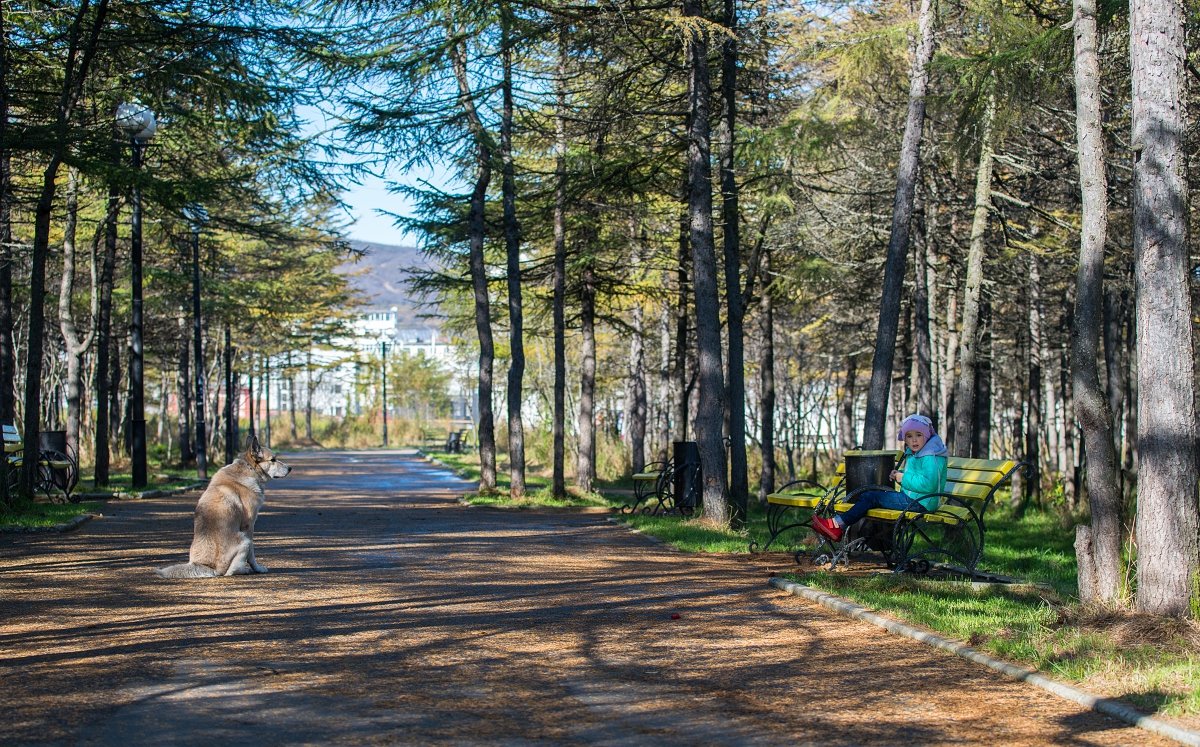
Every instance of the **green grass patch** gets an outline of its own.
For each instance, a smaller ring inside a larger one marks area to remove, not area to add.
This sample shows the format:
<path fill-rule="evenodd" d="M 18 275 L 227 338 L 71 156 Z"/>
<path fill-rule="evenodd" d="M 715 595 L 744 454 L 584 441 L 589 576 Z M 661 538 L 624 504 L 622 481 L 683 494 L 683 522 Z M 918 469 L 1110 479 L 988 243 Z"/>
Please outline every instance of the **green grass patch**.
<path fill-rule="evenodd" d="M 745 529 L 733 530 L 715 525 L 701 517 L 682 517 L 678 515 L 653 516 L 640 513 L 622 514 L 620 519 L 628 525 L 686 552 L 734 553 L 747 552 L 751 541 L 763 547 L 769 538 L 766 522 L 766 510 L 751 500 Z M 796 532 L 777 541 L 770 550 L 794 550 L 807 544 L 798 541 L 805 538 L 804 533 Z M 609 500 L 619 505 L 632 501 L 632 496 L 609 494 Z M 650 498 L 650 506 L 656 505 L 656 499 Z"/>
<path fill-rule="evenodd" d="M 0 507 L 0 526 L 17 526 L 29 528 L 48 527 L 67 522 L 80 515 L 96 512 L 102 505 L 98 502 L 85 502 L 77 504 L 19 502 L 10 507 Z"/>
<path fill-rule="evenodd" d="M 151 464 L 148 470 L 147 486 L 135 490 L 139 492 L 179 488 L 193 484 L 199 481 L 195 468 L 175 467 L 165 467 Z M 76 492 L 116 495 L 118 493 L 128 494 L 134 492 L 131 473 L 125 472 L 110 473 L 108 484 L 99 488 L 94 485 L 94 474 L 90 471 L 84 471 L 76 488 Z M 210 465 L 210 477 L 219 467 Z"/>

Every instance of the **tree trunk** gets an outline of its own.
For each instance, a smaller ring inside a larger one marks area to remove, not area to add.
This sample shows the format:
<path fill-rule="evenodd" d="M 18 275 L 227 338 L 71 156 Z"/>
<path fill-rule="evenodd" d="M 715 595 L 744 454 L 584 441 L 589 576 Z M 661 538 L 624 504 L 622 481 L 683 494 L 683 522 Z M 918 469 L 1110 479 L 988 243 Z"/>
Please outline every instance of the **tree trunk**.
<path fill-rule="evenodd" d="M 1042 301 L 1042 286 L 1040 276 L 1040 262 L 1036 255 L 1030 254 L 1028 261 L 1027 310 L 1029 338 L 1028 365 L 1028 413 L 1024 438 L 1024 461 L 1029 465 L 1028 478 L 1024 484 L 1023 507 L 1032 503 L 1041 505 L 1041 464 L 1040 443 L 1043 427 L 1043 371 L 1042 364 L 1044 307 Z"/>
<path fill-rule="evenodd" d="M 501 40 L 503 113 L 501 127 L 502 191 L 504 235 L 506 251 L 509 324 L 510 360 L 507 379 L 508 454 L 510 470 L 510 496 L 517 499 L 525 494 L 525 453 L 523 420 L 521 410 L 525 364 L 523 341 L 523 310 L 520 256 L 520 228 L 516 217 L 515 194 L 516 190 L 512 148 L 513 109 L 512 74 L 511 6 L 506 2 L 501 4 Z"/>
<path fill-rule="evenodd" d="M 13 200 L 11 170 L 11 148 L 0 148 L 0 423 L 15 423 L 15 360 L 13 323 L 12 268 L 12 212 Z M 0 143 L 7 143 L 9 136 L 9 87 L 8 83 L 9 61 L 7 53 L 9 42 L 8 4 L 0 2 Z"/>
<path fill-rule="evenodd" d="M 943 426 L 941 432 L 946 439 L 947 446 L 953 449 L 954 433 L 952 426 L 953 420 L 953 382 L 956 368 L 959 336 L 958 329 L 958 292 L 953 274 L 952 273 L 946 295 L 945 328 L 946 332 L 941 357 L 943 364 L 941 375 L 939 379 L 939 408 Z"/>
<path fill-rule="evenodd" d="M 644 321 L 644 310 L 640 303 L 635 305 L 632 311 L 633 319 L 633 332 L 630 343 L 630 360 L 627 393 L 627 428 L 631 458 L 632 473 L 636 474 L 643 471 L 645 464 L 645 444 L 647 405 L 647 390 L 645 376 Z"/>
<path fill-rule="evenodd" d="M 700 398 L 696 419 L 696 439 L 700 455 L 703 487 L 703 504 L 705 516 L 718 525 L 728 525 L 730 518 L 726 489 L 726 462 L 722 428 L 725 413 L 717 263 L 712 220 L 712 183 L 711 179 L 709 105 L 712 91 L 708 67 L 708 42 L 704 33 L 691 33 L 687 43 L 690 67 L 688 140 L 690 243 L 692 249 Z M 683 0 L 684 17 L 699 18 L 703 16 L 702 4 L 697 0 Z M 730 293 L 737 293 L 741 287 L 733 287 Z"/>
<path fill-rule="evenodd" d="M 104 252 L 98 283 L 98 305 L 95 323 L 96 354 L 95 381 L 96 426 L 94 444 L 94 486 L 98 488 L 107 486 L 109 478 L 111 429 L 110 404 L 110 383 L 109 379 L 113 283 L 115 271 L 118 232 L 117 223 L 121 195 L 115 184 L 110 183 L 108 187 L 108 201 L 104 229 Z M 118 161 L 120 152 L 115 138 L 112 147 L 113 162 Z"/>
<path fill-rule="evenodd" d="M 912 335 L 914 360 L 916 373 L 914 384 L 913 401 L 918 412 L 937 421 L 933 408 L 932 351 L 930 331 L 928 276 L 929 270 L 926 248 L 928 243 L 927 236 L 915 243 Z"/>
<path fill-rule="evenodd" d="M 735 173 L 736 96 L 736 74 L 738 62 L 736 0 L 724 0 L 725 25 L 729 34 L 722 43 L 722 94 L 723 106 L 720 142 L 720 176 L 722 203 L 723 247 L 728 333 L 727 405 L 730 465 L 729 498 L 732 509 L 731 526 L 737 529 L 745 524 L 748 507 L 748 470 L 746 450 L 744 338 L 745 307 L 741 290 L 740 265 L 739 189 Z"/>
<path fill-rule="evenodd" d="M 451 46 L 450 54 L 458 87 L 459 101 L 467 118 L 474 139 L 476 172 L 468 216 L 468 236 L 476 329 L 480 347 L 478 359 L 479 443 L 481 477 L 479 491 L 490 492 L 496 489 L 497 460 L 493 406 L 492 402 L 494 351 L 484 252 L 486 229 L 485 209 L 487 192 L 491 176 L 491 139 L 477 114 L 467 73 L 465 54 L 460 41 Z"/>
<path fill-rule="evenodd" d="M 592 492 L 595 475 L 595 385 L 596 363 L 595 314 L 596 280 L 594 267 L 589 263 L 582 269 L 581 284 L 581 334 L 582 338 L 580 371 L 581 383 L 578 421 L 577 485 L 585 492 Z"/>
<path fill-rule="evenodd" d="M 298 440 L 298 426 L 297 422 L 295 401 L 296 397 L 295 380 L 295 372 L 292 365 L 292 352 L 289 350 L 287 354 L 287 361 L 288 373 L 287 377 L 290 424 L 290 439 L 293 444 Z"/>
<path fill-rule="evenodd" d="M 770 254 L 764 256 L 764 279 L 760 302 L 762 345 L 762 358 L 760 362 L 760 372 L 762 471 L 760 479 L 759 503 L 766 504 L 766 496 L 775 491 L 776 456 L 775 451 L 775 431 L 774 427 L 776 402 L 775 378 L 774 317 L 773 290 L 765 278 L 769 278 Z"/>
<path fill-rule="evenodd" d="M 963 314 L 959 354 L 959 373 L 955 387 L 954 450 L 960 456 L 969 455 L 974 425 L 974 382 L 977 357 L 979 326 L 979 307 L 981 298 L 983 261 L 985 255 L 991 191 L 995 106 L 994 90 L 989 95 L 981 123 L 980 149 L 976 177 L 974 218 L 972 224 L 964 291 Z"/>
<path fill-rule="evenodd" d="M 659 320 L 659 393 L 657 405 L 658 415 L 657 449 L 654 457 L 660 461 L 666 461 L 671 440 L 671 400 L 672 378 L 671 355 L 671 308 L 669 300 L 664 299 Z M 663 270 L 664 287 L 669 287 L 669 271 Z"/>
<path fill-rule="evenodd" d="M 312 374 L 311 351 L 308 354 L 307 377 L 308 380 L 306 388 L 307 392 L 305 408 L 305 437 L 310 443 L 313 439 L 313 407 L 312 396 L 314 392 L 314 388 L 312 380 Z"/>
<path fill-rule="evenodd" d="M 857 433 L 854 421 L 857 379 L 857 358 L 854 354 L 846 358 L 846 375 L 842 395 L 840 399 L 839 420 L 839 426 L 840 446 L 842 451 L 853 449 L 857 445 L 855 437 Z"/>
<path fill-rule="evenodd" d="M 566 121 L 567 31 L 565 25 L 559 31 L 556 90 L 555 145 L 555 183 L 553 239 L 554 243 L 553 288 L 553 348 L 554 354 L 553 413 L 553 448 L 552 493 L 555 498 L 564 498 L 566 494 L 565 480 L 566 366 L 565 332 L 566 242 L 566 192 L 567 182 L 566 159 Z"/>
<path fill-rule="evenodd" d="M 64 341 L 67 362 L 66 381 L 67 415 L 66 426 L 66 442 L 68 453 L 78 455 L 80 443 L 80 431 L 83 409 L 83 377 L 84 357 L 94 338 L 94 328 L 91 322 L 95 318 L 97 309 L 95 246 L 90 247 L 90 264 L 91 271 L 90 300 L 91 318 L 87 327 L 88 332 L 81 337 L 78 332 L 71 307 L 71 301 L 74 294 L 78 209 L 78 171 L 71 167 L 68 178 L 67 208 L 63 242 L 63 262 L 59 301 L 60 330 Z"/>
<path fill-rule="evenodd" d="M 933 54 L 935 10 L 933 0 L 921 0 L 918 18 L 918 40 L 911 65 L 908 109 L 899 162 L 877 332 L 862 444 L 867 449 L 883 448 L 888 395 L 891 383 L 895 344 L 899 320 L 900 304 L 916 185 L 921 134 L 925 117 L 925 97 L 928 79 L 928 67 Z"/>
<path fill-rule="evenodd" d="M 689 262 L 690 246 L 689 242 L 690 230 L 689 214 L 686 205 L 689 198 L 686 177 L 681 197 L 686 209 L 681 211 L 676 274 L 675 343 L 674 348 L 673 383 L 675 412 L 674 417 L 674 439 L 680 441 L 686 441 L 689 437 L 688 377 L 687 373 L 689 318 L 688 292 L 689 278 L 687 267 Z"/>
<path fill-rule="evenodd" d="M 1132 148 L 1135 153 L 1133 181 L 1133 237 L 1137 294 L 1138 423 L 1139 475 L 1136 531 L 1138 540 L 1136 608 L 1142 612 L 1185 616 L 1196 584 L 1199 521 L 1197 501 L 1195 374 L 1187 233 L 1188 203 L 1185 158 L 1186 107 L 1184 5 L 1177 0 L 1131 0 Z"/>
<path fill-rule="evenodd" d="M 49 242 L 50 224 L 58 170 L 61 163 L 61 154 L 53 154 L 43 173 L 42 187 L 35 214 L 34 241 L 31 260 L 30 289 L 30 306 L 28 326 L 23 437 L 23 469 L 20 483 L 22 492 L 29 497 L 34 494 L 38 468 L 39 435 L 41 422 L 41 396 L 43 360 L 45 273 Z"/>
<path fill-rule="evenodd" d="M 1095 599 L 1109 604 L 1119 600 L 1121 573 L 1121 507 L 1111 414 L 1099 381 L 1098 361 L 1103 299 L 1104 248 L 1107 236 L 1107 178 L 1104 161 L 1096 0 L 1074 0 L 1074 58 L 1078 160 L 1082 201 L 1082 220 L 1072 343 L 1072 374 L 1075 414 L 1082 428 L 1087 464 L 1087 480 L 1091 519 L 1090 532 L 1083 534 L 1085 541 L 1076 540 L 1076 552 L 1080 573 L 1080 600 L 1086 603 Z"/>
<path fill-rule="evenodd" d="M 1103 339 L 1106 374 L 1105 385 L 1113 435 L 1116 477 L 1119 492 L 1123 491 L 1124 477 L 1121 473 L 1120 459 L 1125 439 L 1122 416 L 1124 410 L 1127 385 L 1126 377 L 1127 369 L 1123 333 L 1126 311 L 1125 295 L 1107 286 L 1104 293 L 1103 316 Z"/>
<path fill-rule="evenodd" d="M 179 352 L 176 382 L 178 397 L 178 409 L 177 426 L 180 451 L 180 465 L 186 465 L 194 462 L 194 453 L 192 448 L 190 415 L 191 409 L 191 397 L 190 344 L 186 320 L 181 316 L 178 320 L 178 330 Z M 160 416 L 165 418 L 167 413 L 164 411 Z"/>
<path fill-rule="evenodd" d="M 69 144 L 68 130 L 97 46 L 98 37 L 106 19 L 108 0 L 98 0 L 86 39 L 81 43 L 84 22 L 91 11 L 90 3 L 85 0 L 79 6 L 68 33 L 67 52 L 57 107 L 52 149 L 43 173 L 41 189 L 35 212 L 30 281 L 24 422 L 23 427 L 23 469 L 20 482 L 22 492 L 29 496 L 33 495 L 37 475 L 41 408 L 41 393 L 43 360 L 45 275 L 57 174 Z"/>
<path fill-rule="evenodd" d="M 975 407 L 974 418 L 975 426 L 971 432 L 972 457 L 988 459 L 990 454 L 990 432 L 992 401 L 991 394 L 991 378 L 992 374 L 991 357 L 991 304 L 985 301 L 981 304 L 979 346 L 979 353 L 975 369 L 974 394 Z"/>

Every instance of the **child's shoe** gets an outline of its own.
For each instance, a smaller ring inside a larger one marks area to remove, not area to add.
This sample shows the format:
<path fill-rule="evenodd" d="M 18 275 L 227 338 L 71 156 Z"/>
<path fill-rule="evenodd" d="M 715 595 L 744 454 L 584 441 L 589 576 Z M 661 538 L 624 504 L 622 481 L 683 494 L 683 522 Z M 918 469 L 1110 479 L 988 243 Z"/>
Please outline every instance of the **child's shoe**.
<path fill-rule="evenodd" d="M 813 515 L 811 521 L 811 525 L 814 531 L 834 542 L 838 542 L 842 537 L 844 530 L 834 519 L 821 517 Z"/>

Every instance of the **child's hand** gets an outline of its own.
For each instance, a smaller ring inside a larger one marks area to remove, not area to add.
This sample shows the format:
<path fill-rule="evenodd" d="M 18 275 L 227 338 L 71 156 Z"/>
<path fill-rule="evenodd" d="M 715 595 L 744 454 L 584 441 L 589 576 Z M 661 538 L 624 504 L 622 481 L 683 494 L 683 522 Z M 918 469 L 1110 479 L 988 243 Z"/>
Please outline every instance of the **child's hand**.
<path fill-rule="evenodd" d="M 894 482 L 900 482 L 903 477 L 903 472 L 898 470 L 892 470 L 890 474 L 890 479 Z"/>

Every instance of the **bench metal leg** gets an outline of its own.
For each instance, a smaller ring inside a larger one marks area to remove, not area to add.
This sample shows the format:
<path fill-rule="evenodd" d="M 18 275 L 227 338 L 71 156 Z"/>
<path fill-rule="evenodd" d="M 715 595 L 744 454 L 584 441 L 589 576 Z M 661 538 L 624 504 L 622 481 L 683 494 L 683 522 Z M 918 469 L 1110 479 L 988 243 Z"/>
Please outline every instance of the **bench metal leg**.
<path fill-rule="evenodd" d="M 973 513 L 968 519 L 951 524 L 926 521 L 922 518 L 898 520 L 893 535 L 893 556 L 896 572 L 926 574 L 931 569 L 933 560 L 937 558 L 947 559 L 973 573 L 982 557 L 984 542 L 984 528 L 980 517 Z"/>

